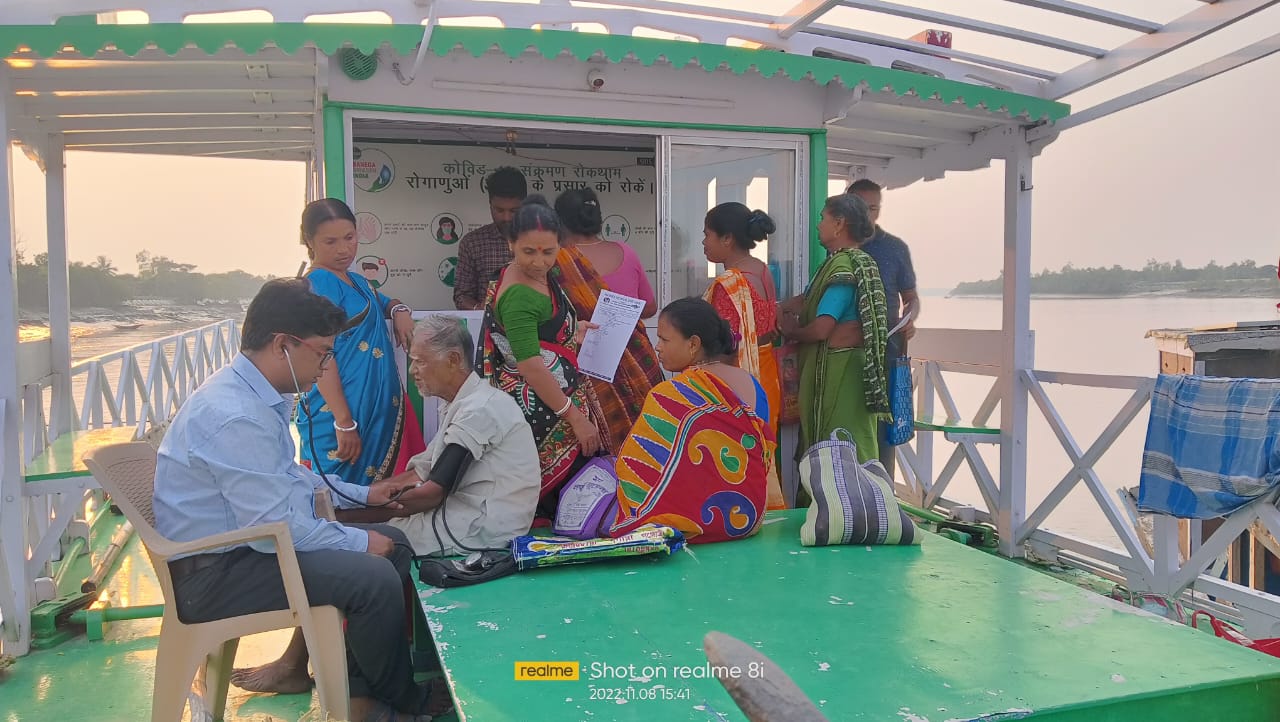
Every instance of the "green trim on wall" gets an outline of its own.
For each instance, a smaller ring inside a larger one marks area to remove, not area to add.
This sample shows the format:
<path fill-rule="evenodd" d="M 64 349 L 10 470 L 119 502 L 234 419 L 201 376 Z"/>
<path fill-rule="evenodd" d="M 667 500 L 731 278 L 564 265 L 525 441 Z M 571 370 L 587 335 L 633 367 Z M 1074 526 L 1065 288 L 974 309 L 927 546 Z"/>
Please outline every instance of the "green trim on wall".
<path fill-rule="evenodd" d="M 809 151 L 810 155 L 810 193 L 809 218 L 805 219 L 810 231 L 809 256 L 809 278 L 812 278 L 826 258 L 826 252 L 819 240 L 816 219 L 824 205 L 829 194 L 828 190 L 829 178 L 827 136 L 825 132 L 815 132 L 810 135 Z"/>
<path fill-rule="evenodd" d="M 324 186 L 326 196 L 346 201 L 346 161 L 345 136 L 343 118 L 343 107 L 325 101 L 323 109 Z"/>
<path fill-rule="evenodd" d="M 513 59 L 531 50 L 549 59 L 567 54 L 582 62 L 597 57 L 616 63 L 628 57 L 647 67 L 662 62 L 677 68 L 693 66 L 710 73 L 726 70 L 740 76 L 752 70 L 767 78 L 781 76 L 795 81 L 807 80 L 823 86 L 834 82 L 848 88 L 864 85 L 873 92 L 888 92 L 900 96 L 911 95 L 949 105 L 956 104 L 1034 121 L 1062 119 L 1071 111 L 1066 104 L 994 88 L 846 61 L 766 50 L 630 36 L 512 28 L 474 28 L 447 26 L 434 29 L 429 48 L 440 57 L 460 49 L 476 58 L 495 49 Z M 162 24 L 136 25 L 0 25 L 0 54 L 8 55 L 26 46 L 42 57 L 51 57 L 68 45 L 91 57 L 110 45 L 131 57 L 150 44 L 171 55 L 186 47 L 197 47 L 212 55 L 231 45 L 251 54 L 271 45 L 291 54 L 303 47 L 315 47 L 329 55 L 347 45 L 368 53 L 386 43 L 402 56 L 412 53 L 421 41 L 423 28 L 417 25 L 388 25 L 300 23 Z"/>

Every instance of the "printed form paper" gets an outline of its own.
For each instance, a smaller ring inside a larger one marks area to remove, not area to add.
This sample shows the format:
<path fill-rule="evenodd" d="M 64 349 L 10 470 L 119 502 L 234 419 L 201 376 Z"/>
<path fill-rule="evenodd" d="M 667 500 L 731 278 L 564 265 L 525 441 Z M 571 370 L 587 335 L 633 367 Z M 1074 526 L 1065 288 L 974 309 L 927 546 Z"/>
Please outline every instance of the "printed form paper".
<path fill-rule="evenodd" d="M 579 369 L 584 374 L 609 382 L 613 381 L 626 347 L 640 319 L 645 304 L 643 300 L 604 290 L 600 294 L 591 322 L 597 324 L 599 328 L 588 330 L 578 355 Z"/>

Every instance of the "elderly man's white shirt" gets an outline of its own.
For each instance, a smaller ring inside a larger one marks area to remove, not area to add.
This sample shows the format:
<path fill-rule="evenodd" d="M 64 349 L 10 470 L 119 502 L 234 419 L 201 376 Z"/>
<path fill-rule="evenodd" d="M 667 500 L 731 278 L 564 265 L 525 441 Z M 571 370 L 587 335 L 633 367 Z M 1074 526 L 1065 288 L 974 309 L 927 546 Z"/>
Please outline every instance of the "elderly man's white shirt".
<path fill-rule="evenodd" d="M 467 448 L 475 459 L 440 508 L 406 518 L 391 519 L 390 523 L 404 531 L 419 555 L 439 553 L 442 541 L 446 554 L 466 553 L 452 540 L 444 525 L 465 546 L 478 548 L 506 546 L 512 538 L 529 532 L 538 500 L 541 480 L 538 456 L 531 429 L 515 400 L 472 373 L 463 385 L 453 401 L 445 406 L 439 430 L 425 451 L 413 457 L 408 464 L 421 479 L 425 479 L 443 451 L 451 443 Z"/>

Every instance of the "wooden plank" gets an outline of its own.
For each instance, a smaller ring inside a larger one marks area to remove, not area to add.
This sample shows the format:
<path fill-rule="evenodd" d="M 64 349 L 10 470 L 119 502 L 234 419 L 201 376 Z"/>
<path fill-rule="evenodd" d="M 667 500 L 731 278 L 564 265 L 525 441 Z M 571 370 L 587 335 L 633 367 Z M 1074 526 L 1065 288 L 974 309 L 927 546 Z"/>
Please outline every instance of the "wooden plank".
<path fill-rule="evenodd" d="M 748 674 L 727 676 L 719 680 L 751 722 L 828 722 L 826 718 L 786 673 L 767 657 L 754 648 L 731 636 L 713 630 L 704 637 L 704 647 L 708 660 L 712 665 L 730 669 L 748 670 Z"/>

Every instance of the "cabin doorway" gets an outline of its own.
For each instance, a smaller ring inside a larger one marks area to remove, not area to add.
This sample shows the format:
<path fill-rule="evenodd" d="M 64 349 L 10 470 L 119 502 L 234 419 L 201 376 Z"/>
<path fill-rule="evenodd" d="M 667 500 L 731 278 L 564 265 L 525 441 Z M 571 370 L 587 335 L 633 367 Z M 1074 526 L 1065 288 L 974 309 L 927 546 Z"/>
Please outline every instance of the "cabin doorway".
<path fill-rule="evenodd" d="M 524 172 L 531 192 L 543 194 L 551 203 L 568 188 L 589 186 L 597 192 L 606 222 L 601 234 L 608 240 L 629 244 L 640 258 L 661 306 L 679 297 L 702 294 L 719 270 L 704 259 L 701 243 L 704 215 L 715 204 L 735 200 L 770 213 L 779 230 L 754 252 L 768 263 L 781 296 L 797 292 L 808 275 L 808 136 L 734 132 L 684 132 L 662 128 L 642 129 L 611 126 L 472 118 L 443 118 L 419 113 L 346 111 L 348 135 L 347 199 L 357 213 L 361 244 L 360 272 L 419 311 L 452 310 L 452 283 L 457 261 L 457 242 L 463 234 L 490 222 L 484 176 L 505 164 Z M 646 319 L 652 336 L 657 318 Z"/>

